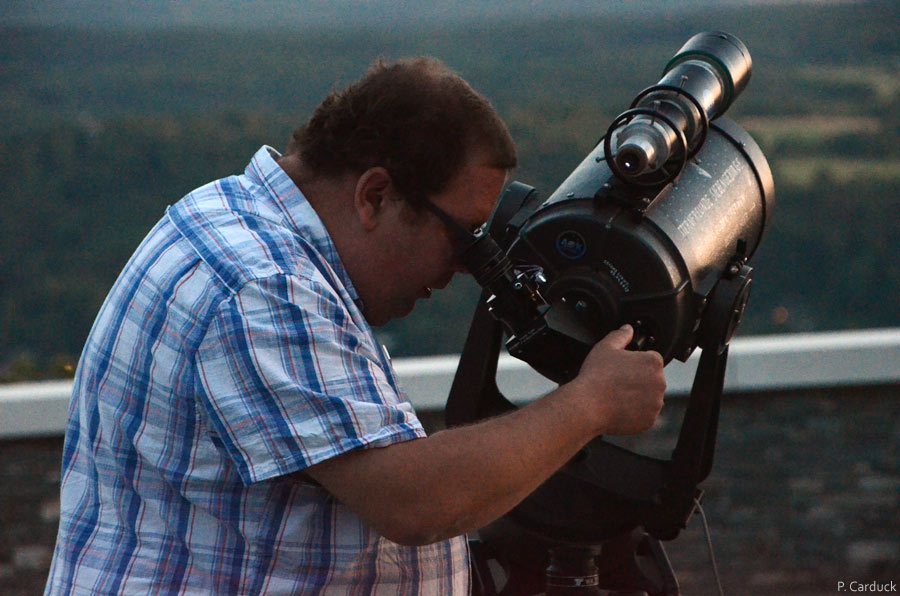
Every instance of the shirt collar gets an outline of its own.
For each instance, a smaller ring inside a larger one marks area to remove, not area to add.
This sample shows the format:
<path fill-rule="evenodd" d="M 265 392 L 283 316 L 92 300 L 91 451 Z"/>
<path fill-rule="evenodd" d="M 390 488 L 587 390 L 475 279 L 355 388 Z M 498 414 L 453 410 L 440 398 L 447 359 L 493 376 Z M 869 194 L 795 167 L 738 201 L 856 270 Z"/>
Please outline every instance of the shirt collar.
<path fill-rule="evenodd" d="M 325 258 L 343 284 L 353 300 L 359 303 L 360 299 L 341 261 L 335 245 L 318 215 L 301 191 L 275 160 L 282 155 L 270 146 L 263 146 L 255 153 L 245 171 L 245 176 L 254 182 L 265 187 L 268 192 L 266 194 L 282 213 L 288 223 Z"/>

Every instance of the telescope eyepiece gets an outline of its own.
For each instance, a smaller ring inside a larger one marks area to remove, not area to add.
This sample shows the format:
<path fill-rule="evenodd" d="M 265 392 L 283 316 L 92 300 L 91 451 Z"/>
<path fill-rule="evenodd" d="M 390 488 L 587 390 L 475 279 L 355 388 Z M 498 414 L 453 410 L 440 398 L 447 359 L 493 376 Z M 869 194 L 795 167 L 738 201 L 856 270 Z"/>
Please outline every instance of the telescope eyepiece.
<path fill-rule="evenodd" d="M 666 162 L 669 157 L 670 149 L 675 142 L 673 131 L 660 121 L 646 116 L 637 116 L 624 128 L 618 137 L 625 140 L 619 142 L 614 158 L 619 168 L 626 174 L 630 176 L 638 176 L 648 170 L 653 171 Z"/>
<path fill-rule="evenodd" d="M 638 174 L 643 171 L 649 161 L 647 154 L 651 152 L 646 150 L 646 148 L 638 146 L 636 143 L 632 143 L 627 146 L 619 149 L 616 158 L 618 164 L 622 171 L 631 175 Z"/>

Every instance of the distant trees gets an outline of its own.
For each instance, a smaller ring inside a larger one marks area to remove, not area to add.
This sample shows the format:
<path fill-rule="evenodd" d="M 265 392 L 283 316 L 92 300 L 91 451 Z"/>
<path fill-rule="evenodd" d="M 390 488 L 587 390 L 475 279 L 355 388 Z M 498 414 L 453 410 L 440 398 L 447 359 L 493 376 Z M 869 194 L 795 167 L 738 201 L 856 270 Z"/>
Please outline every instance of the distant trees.
<path fill-rule="evenodd" d="M 521 166 L 514 176 L 547 196 L 579 162 L 639 90 L 656 81 L 667 59 L 693 32 L 714 27 L 734 32 L 749 45 L 756 67 L 750 87 L 728 114 L 758 136 L 776 174 L 776 216 L 754 261 L 756 276 L 743 334 L 900 325 L 900 228 L 896 206 L 900 193 L 900 91 L 897 61 L 900 47 L 887 2 L 846 5 L 773 6 L 620 22 L 614 16 L 604 19 L 514 23 L 401 32 L 269 32 L 202 35 L 188 31 L 106 32 L 0 29 L 0 125 L 0 381 L 69 375 L 103 298 L 130 254 L 167 206 L 200 184 L 241 171 L 254 150 L 266 142 L 282 149 L 290 133 L 330 89 L 361 73 L 376 56 L 436 55 L 455 68 L 495 102 L 520 146 Z M 378 331 L 395 356 L 459 351 L 479 291 L 470 280 L 459 280 L 416 310 L 413 316 Z M 833 133 L 809 124 L 808 116 L 835 122 L 847 117 L 865 126 L 835 126 Z"/>

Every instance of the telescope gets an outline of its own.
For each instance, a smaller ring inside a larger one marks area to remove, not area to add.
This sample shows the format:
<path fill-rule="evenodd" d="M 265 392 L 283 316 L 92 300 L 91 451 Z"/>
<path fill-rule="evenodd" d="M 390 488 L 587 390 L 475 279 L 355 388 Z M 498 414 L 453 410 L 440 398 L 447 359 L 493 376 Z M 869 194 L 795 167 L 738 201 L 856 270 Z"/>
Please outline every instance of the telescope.
<path fill-rule="evenodd" d="M 711 472 L 728 346 L 741 321 L 750 291 L 753 270 L 748 264 L 759 245 L 774 208 L 774 183 L 766 159 L 750 135 L 723 115 L 748 84 L 752 62 L 745 44 L 729 33 L 709 32 L 692 36 L 667 64 L 658 83 L 639 93 L 628 109 L 614 119 L 596 146 L 545 201 L 529 186 L 515 181 L 506 188 L 484 233 L 468 237 L 460 257 L 482 288 L 444 414 L 448 426 L 469 423 L 513 409 L 496 384 L 497 361 L 505 337 L 506 350 L 555 383 L 573 380 L 592 345 L 627 322 L 636 330 L 630 349 L 658 351 L 666 362 L 687 360 L 698 346 L 702 352 L 677 442 L 669 459 L 650 457 L 626 449 L 599 437 L 501 520 L 481 531 L 483 551 L 502 563 L 513 556 L 501 534 L 515 532 L 517 545 L 532 544 L 550 554 L 542 585 L 529 592 L 523 581 L 498 590 L 485 564 L 475 564 L 475 587 L 481 594 L 600 594 L 600 589 L 642 591 L 652 596 L 678 594 L 678 586 L 659 541 L 673 540 L 687 523 L 702 499 L 700 484 Z"/>

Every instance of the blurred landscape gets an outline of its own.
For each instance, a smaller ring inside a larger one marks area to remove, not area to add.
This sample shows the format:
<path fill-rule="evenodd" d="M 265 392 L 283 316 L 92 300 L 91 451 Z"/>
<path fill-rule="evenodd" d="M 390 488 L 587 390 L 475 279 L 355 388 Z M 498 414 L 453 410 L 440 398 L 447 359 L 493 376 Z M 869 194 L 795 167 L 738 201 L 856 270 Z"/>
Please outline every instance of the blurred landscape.
<path fill-rule="evenodd" d="M 643 3 L 561 3 L 556 9 L 526 14 L 510 2 L 497 2 L 486 17 L 483 3 L 471 0 L 452 16 L 434 8 L 416 20 L 414 3 L 401 3 L 392 11 L 375 11 L 386 3 L 331 2 L 332 20 L 313 12 L 306 21 L 285 2 L 255 3 L 254 20 L 245 6 L 230 20 L 222 7 L 169 17 L 128 11 L 128 3 L 112 2 L 110 11 L 81 11 L 82 18 L 66 18 L 68 2 L 20 3 L 0 21 L 0 302 L 0 381 L 69 377 L 100 304 L 130 254 L 167 206 L 205 182 L 241 171 L 260 144 L 283 150 L 293 129 L 302 124 L 329 91 L 359 77 L 374 60 L 426 54 L 441 58 L 493 101 L 518 143 L 521 165 L 514 177 L 549 195 L 599 139 L 612 119 L 645 87 L 656 82 L 669 58 L 695 32 L 719 29 L 738 35 L 748 46 L 755 64 L 750 85 L 727 114 L 757 138 L 773 169 L 776 183 L 776 215 L 752 264 L 757 274 L 742 334 L 900 326 L 900 35 L 900 6 L 895 2 L 833 2 L 659 3 L 652 11 Z M 414 315 L 379 331 L 394 356 L 460 352 L 477 293 L 473 282 L 462 278 L 418 308 Z M 218 4 L 194 1 L 193 8 Z"/>

